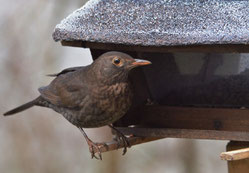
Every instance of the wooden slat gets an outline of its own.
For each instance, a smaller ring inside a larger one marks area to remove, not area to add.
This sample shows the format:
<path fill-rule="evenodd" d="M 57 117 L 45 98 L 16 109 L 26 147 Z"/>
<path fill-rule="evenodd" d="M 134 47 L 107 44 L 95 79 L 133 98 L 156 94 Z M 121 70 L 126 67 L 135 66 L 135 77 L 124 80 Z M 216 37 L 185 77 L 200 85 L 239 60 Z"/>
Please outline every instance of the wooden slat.
<path fill-rule="evenodd" d="M 130 145 L 130 147 L 135 145 L 149 142 L 161 139 L 162 138 L 148 137 L 129 137 L 127 138 Z M 116 150 L 120 149 L 124 147 L 123 143 L 118 143 L 118 142 L 113 140 L 113 141 L 105 143 L 105 145 L 101 146 L 99 147 L 101 148 L 99 148 L 102 153 L 104 152 L 113 151 L 111 150 Z M 98 152 L 95 147 L 94 149 L 94 153 L 97 153 Z"/>
<path fill-rule="evenodd" d="M 245 141 L 249 141 L 249 133 L 247 132 L 233 132 L 225 131 L 207 130 L 203 130 L 183 129 L 177 129 L 157 128 L 132 128 L 122 127 L 124 128 L 119 127 L 118 130 L 120 130 L 123 134 L 128 135 L 132 134 L 135 136 L 144 137 L 148 137 L 169 138 L 177 138 L 198 139 L 203 139 L 224 140 Z"/>
<path fill-rule="evenodd" d="M 223 160 L 232 161 L 237 160 L 248 159 L 249 157 L 249 148 L 245 148 L 236 150 L 224 152 L 223 151 L 220 155 L 221 159 Z"/>
<path fill-rule="evenodd" d="M 224 140 L 245 141 L 249 141 L 249 109 L 236 109 L 214 108 L 204 108 L 182 107 L 172 107 L 156 105 L 154 106 L 146 106 L 142 108 L 136 110 L 127 115 L 129 117 L 133 117 L 132 119 L 125 121 L 130 123 L 125 126 L 131 125 L 135 125 L 135 128 L 119 127 L 122 132 L 126 134 L 133 134 L 137 136 L 158 137 L 184 138 L 197 139 L 207 139 Z M 138 120 L 133 122 L 135 116 Z"/>
<path fill-rule="evenodd" d="M 216 53 L 214 52 L 225 53 L 233 52 L 232 53 L 236 52 L 241 53 L 245 53 L 249 52 L 249 45 L 244 45 L 240 44 L 236 45 L 237 44 L 231 45 L 232 44 L 224 45 L 199 45 L 179 46 L 144 46 L 124 45 L 120 44 L 104 43 L 89 42 L 79 41 L 61 41 L 61 45 L 65 46 L 82 47 L 94 49 L 114 50 L 125 51 L 149 52 L 211 52 Z"/>
<path fill-rule="evenodd" d="M 228 161 L 228 172 L 231 173 L 248 173 L 249 171 L 249 159 L 241 159 L 243 160 L 238 160 Z M 227 150 L 228 152 L 231 151 L 240 149 L 247 148 L 249 147 L 249 142 L 242 142 L 234 141 L 230 141 L 227 146 Z"/>
<path fill-rule="evenodd" d="M 142 108 L 136 110 L 127 115 L 129 117 L 136 117 L 140 122 L 138 123 L 131 120 L 127 122 L 130 122 L 125 126 L 132 125 L 137 125 L 145 127 L 165 128 L 184 129 L 214 130 L 227 131 L 240 131 L 249 132 L 249 109 L 238 109 L 216 108 L 205 108 L 183 107 L 173 107 L 163 106 L 157 105 L 159 106 L 146 106 Z"/>

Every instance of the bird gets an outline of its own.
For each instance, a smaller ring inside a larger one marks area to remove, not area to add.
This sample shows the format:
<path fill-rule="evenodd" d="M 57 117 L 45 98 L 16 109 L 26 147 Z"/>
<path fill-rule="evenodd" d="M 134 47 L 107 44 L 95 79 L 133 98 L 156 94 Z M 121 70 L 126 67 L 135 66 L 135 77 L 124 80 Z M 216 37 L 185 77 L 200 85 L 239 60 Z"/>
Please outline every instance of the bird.
<path fill-rule="evenodd" d="M 68 121 L 79 129 L 83 135 L 89 147 L 91 157 L 102 160 L 100 148 L 105 143 L 95 143 L 88 137 L 83 128 L 95 128 L 105 126 L 107 125 L 115 131 L 118 137 L 119 141 L 122 141 L 124 145 L 123 155 L 126 153 L 129 143 L 126 137 L 111 124 L 125 115 L 131 106 L 134 93 L 131 83 L 128 77 L 130 71 L 135 68 L 151 64 L 149 60 L 136 59 L 125 53 L 114 51 L 104 53 L 100 56 L 91 64 L 87 66 L 83 66 L 67 68 L 56 74 L 48 75 L 54 77 L 50 84 L 44 87 L 40 87 L 38 90 L 40 94 L 38 97 L 31 101 L 9 111 L 3 114 L 6 116 L 12 115 L 25 110 L 34 106 L 47 107 L 64 116 Z M 95 155 L 94 149 L 98 152 L 98 156 Z"/>

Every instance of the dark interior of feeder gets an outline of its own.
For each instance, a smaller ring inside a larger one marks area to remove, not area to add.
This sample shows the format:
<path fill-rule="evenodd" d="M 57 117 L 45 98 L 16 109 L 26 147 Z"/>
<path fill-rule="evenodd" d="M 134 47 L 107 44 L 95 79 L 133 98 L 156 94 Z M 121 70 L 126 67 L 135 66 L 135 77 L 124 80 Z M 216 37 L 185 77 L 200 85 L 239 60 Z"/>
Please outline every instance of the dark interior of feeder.
<path fill-rule="evenodd" d="M 160 105 L 186 107 L 226 108 L 234 108 L 249 107 L 249 86 L 249 60 L 247 54 L 233 53 L 182 53 L 160 53 L 138 52 L 126 52 L 135 58 L 146 59 L 151 61 L 153 64 L 133 71 L 130 76 L 135 90 L 135 99 L 133 103 L 133 109 L 140 109 L 141 106 L 154 104 L 155 105 Z M 128 112 L 128 115 L 121 119 L 122 125 L 128 118 L 126 125 L 130 124 L 132 118 L 133 125 L 140 122 L 139 116 Z M 91 50 L 94 59 L 106 51 L 107 50 Z"/>

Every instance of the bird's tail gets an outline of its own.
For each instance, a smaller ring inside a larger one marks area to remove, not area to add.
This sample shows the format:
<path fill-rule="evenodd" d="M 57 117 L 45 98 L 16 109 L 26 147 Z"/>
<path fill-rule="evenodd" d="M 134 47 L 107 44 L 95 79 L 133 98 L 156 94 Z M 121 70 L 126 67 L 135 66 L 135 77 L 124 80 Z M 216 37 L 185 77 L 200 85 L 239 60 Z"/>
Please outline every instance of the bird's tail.
<path fill-rule="evenodd" d="M 39 97 L 35 99 L 16 108 L 13 109 L 3 114 L 5 116 L 7 116 L 12 115 L 25 110 L 32 107 L 33 106 L 37 104 L 39 99 L 41 98 Z"/>

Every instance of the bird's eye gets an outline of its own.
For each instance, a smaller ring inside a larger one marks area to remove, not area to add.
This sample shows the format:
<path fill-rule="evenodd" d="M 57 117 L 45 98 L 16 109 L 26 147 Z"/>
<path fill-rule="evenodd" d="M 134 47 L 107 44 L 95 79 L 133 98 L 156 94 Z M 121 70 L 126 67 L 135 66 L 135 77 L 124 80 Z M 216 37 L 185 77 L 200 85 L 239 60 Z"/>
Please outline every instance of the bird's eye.
<path fill-rule="evenodd" d="M 118 66 L 122 66 L 122 63 L 120 59 L 116 57 L 115 58 L 114 57 L 112 61 L 114 65 Z"/>
<path fill-rule="evenodd" d="M 120 59 L 118 58 L 114 58 L 113 60 L 114 64 L 118 65 L 119 63 L 120 65 Z"/>

